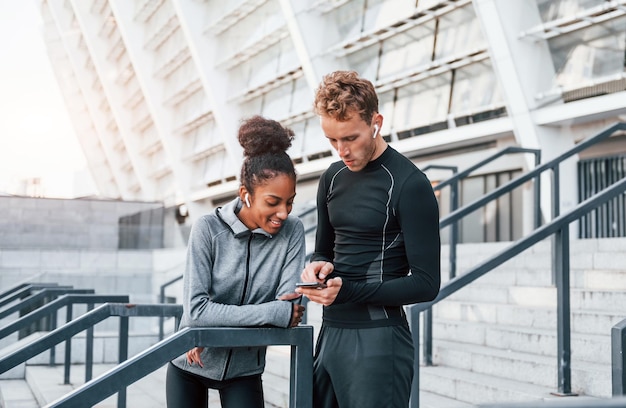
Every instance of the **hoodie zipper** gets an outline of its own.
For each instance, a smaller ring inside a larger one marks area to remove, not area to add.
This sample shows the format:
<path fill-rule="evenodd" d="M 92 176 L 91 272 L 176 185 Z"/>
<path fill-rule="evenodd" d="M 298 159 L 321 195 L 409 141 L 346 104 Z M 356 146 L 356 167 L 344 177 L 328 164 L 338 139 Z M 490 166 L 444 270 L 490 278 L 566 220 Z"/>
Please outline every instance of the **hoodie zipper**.
<path fill-rule="evenodd" d="M 251 233 L 248 239 L 247 247 L 246 266 L 246 272 L 245 276 L 243 289 L 240 301 L 239 301 L 238 305 L 243 305 L 247 292 L 247 288 L 250 274 L 251 244 L 254 234 Z M 229 351 L 226 362 L 222 379 L 225 378 L 231 361 L 233 349 L 231 348 Z"/>

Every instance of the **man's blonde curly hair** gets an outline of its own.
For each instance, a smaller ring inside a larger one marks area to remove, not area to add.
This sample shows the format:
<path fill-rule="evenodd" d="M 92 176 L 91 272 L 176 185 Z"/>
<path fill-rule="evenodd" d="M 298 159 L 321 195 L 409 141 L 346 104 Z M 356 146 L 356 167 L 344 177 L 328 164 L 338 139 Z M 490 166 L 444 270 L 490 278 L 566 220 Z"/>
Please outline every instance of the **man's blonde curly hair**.
<path fill-rule="evenodd" d="M 351 119 L 354 114 L 358 114 L 364 122 L 370 125 L 374 114 L 378 112 L 378 98 L 374 86 L 369 80 L 359 77 L 358 73 L 354 71 L 336 71 L 325 76 L 315 93 L 314 108 L 315 113 L 321 116 L 327 116 L 338 121 L 346 121 Z"/>

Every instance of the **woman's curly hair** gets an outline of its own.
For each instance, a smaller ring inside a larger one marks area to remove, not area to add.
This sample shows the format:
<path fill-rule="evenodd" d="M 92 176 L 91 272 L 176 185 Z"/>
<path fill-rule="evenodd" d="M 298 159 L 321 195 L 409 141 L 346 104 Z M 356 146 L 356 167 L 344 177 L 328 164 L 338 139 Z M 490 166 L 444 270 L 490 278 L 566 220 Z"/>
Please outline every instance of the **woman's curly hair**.
<path fill-rule="evenodd" d="M 282 126 L 279 122 L 257 115 L 243 121 L 238 131 L 238 140 L 244 151 L 244 160 L 241 170 L 241 183 L 252 194 L 255 187 L 280 174 L 284 174 L 295 180 L 296 174 L 293 162 L 286 152 L 294 138 L 294 132 L 290 129 Z"/>

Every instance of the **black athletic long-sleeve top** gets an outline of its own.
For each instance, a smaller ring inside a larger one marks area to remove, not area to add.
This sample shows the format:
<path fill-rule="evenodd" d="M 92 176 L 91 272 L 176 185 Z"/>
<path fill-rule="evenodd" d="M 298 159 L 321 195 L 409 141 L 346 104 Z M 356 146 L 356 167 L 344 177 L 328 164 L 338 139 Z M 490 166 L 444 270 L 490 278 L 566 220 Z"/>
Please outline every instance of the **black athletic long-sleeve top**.
<path fill-rule="evenodd" d="M 429 180 L 412 162 L 388 145 L 382 155 L 358 172 L 352 172 L 341 162 L 333 163 L 320 178 L 317 199 L 318 221 L 315 252 L 310 260 L 332 262 L 335 268 L 331 277 L 340 276 L 343 282 L 340 292 L 332 305 L 324 308 L 323 319 L 325 324 L 336 327 L 374 327 L 405 324 L 406 318 L 402 305 L 433 300 L 438 293 L 440 285 L 440 246 L 438 205 Z"/>

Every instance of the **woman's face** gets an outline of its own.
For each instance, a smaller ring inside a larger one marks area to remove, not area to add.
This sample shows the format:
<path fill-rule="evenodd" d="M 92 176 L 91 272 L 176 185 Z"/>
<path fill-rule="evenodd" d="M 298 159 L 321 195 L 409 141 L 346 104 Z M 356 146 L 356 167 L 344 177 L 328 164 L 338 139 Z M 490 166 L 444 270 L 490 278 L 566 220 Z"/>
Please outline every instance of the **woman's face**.
<path fill-rule="evenodd" d="M 265 231 L 271 234 L 275 234 L 279 231 L 291 210 L 296 193 L 295 188 L 295 180 L 285 174 L 280 174 L 275 177 L 262 184 L 255 187 L 254 194 L 249 194 L 248 200 L 251 207 L 247 206 L 245 199 L 245 189 L 241 191 L 244 205 L 239 214 L 242 221 L 250 230 L 261 228 Z"/>

